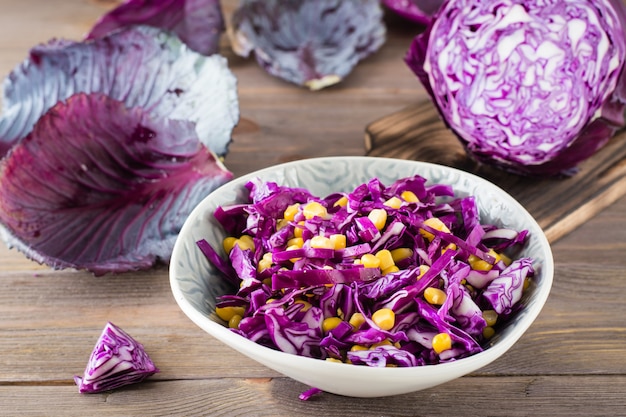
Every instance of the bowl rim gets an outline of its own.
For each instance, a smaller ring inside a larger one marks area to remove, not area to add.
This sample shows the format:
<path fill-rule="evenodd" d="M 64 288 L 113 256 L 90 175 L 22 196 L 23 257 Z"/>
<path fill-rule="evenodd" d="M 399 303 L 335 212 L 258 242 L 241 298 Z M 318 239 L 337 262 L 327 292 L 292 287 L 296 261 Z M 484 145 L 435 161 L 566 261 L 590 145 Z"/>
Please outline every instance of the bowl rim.
<path fill-rule="evenodd" d="M 506 191 L 497 185 L 475 174 L 444 165 L 426 162 L 383 157 L 361 156 L 329 156 L 301 159 L 275 165 L 242 175 L 221 186 L 203 198 L 193 209 L 184 223 L 174 245 L 169 270 L 170 286 L 176 302 L 188 318 L 207 333 L 229 347 L 267 366 L 266 362 L 259 358 L 259 354 L 264 357 L 269 355 L 281 360 L 295 361 L 304 365 L 312 365 L 329 369 L 337 369 L 345 364 L 297 355 L 280 351 L 261 345 L 233 332 L 196 309 L 186 298 L 178 283 L 178 266 L 174 260 L 178 252 L 182 249 L 183 239 L 191 225 L 191 219 L 198 217 L 210 200 L 224 189 L 242 186 L 251 179 L 281 169 L 322 160 L 367 161 L 392 162 L 448 170 L 494 188 L 507 198 L 506 204 L 516 206 L 525 216 L 535 232 L 541 232 L 537 238 L 544 253 L 542 285 L 533 296 L 536 301 L 531 309 L 527 309 L 524 320 L 511 328 L 506 337 L 499 340 L 482 351 L 460 359 L 449 362 L 411 367 L 384 367 L 352 366 L 351 371 L 357 378 L 378 377 L 386 374 L 407 375 L 434 372 L 464 368 L 464 375 L 487 365 L 500 357 L 512 347 L 532 325 L 541 312 L 550 294 L 554 275 L 554 260 L 550 245 L 541 227 L 530 213 L 514 198 Z"/>

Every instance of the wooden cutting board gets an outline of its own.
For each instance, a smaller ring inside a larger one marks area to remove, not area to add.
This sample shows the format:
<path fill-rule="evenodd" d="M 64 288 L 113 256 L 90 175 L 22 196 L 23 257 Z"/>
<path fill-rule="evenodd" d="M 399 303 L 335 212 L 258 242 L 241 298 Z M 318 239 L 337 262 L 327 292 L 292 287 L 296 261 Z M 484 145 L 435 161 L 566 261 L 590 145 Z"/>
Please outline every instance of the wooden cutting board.
<path fill-rule="evenodd" d="M 580 165 L 580 171 L 570 178 L 529 178 L 507 173 L 501 170 L 476 163 L 467 156 L 460 142 L 444 124 L 431 102 L 427 101 L 409 107 L 373 122 L 366 127 L 365 144 L 367 154 L 371 156 L 389 157 L 438 163 L 468 171 L 491 181 L 510 193 L 531 213 L 544 230 L 549 241 L 554 242 L 568 233 L 626 194 L 626 131 L 621 131 L 604 147 L 593 156 Z"/>

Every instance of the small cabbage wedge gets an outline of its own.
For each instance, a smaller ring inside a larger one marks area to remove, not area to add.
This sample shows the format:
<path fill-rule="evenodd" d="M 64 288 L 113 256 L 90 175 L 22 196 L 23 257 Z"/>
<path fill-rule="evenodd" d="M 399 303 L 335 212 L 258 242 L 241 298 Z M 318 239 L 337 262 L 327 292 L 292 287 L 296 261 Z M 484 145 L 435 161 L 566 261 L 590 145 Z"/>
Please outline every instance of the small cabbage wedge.
<path fill-rule="evenodd" d="M 198 139 L 194 122 L 154 117 L 141 107 L 127 108 L 122 102 L 101 94 L 78 93 L 52 107 L 36 124 L 32 132 L 18 143 L 0 163 L 0 233 L 7 244 L 16 247 L 30 258 L 57 269 L 68 268 L 87 269 L 96 275 L 149 268 L 159 260 L 168 260 L 178 233 L 186 217 L 201 199 L 220 185 L 232 179 L 232 175 Z"/>
<path fill-rule="evenodd" d="M 233 128 L 239 120 L 239 107 L 236 86 L 237 80 L 228 68 L 225 57 L 217 55 L 207 57 L 190 50 L 178 37 L 156 28 L 145 26 L 136 26 L 122 29 L 102 38 L 81 42 L 54 40 L 31 49 L 29 57 L 9 74 L 4 83 L 3 115 L 0 119 L 0 157 L 29 132 L 40 117 L 51 107 L 77 93 L 101 93 L 123 102 L 128 107 L 141 107 L 153 116 L 195 122 L 198 137 L 209 149 L 220 156 L 226 154 Z"/>
<path fill-rule="evenodd" d="M 97 393 L 140 382 L 159 371 L 145 351 L 143 345 L 123 330 L 109 321 L 105 326 L 91 354 L 83 376 L 75 376 L 74 379 L 79 388 L 79 393 Z"/>
<path fill-rule="evenodd" d="M 88 34 L 87 39 L 100 38 L 118 29 L 134 25 L 147 25 L 171 31 L 176 35 L 193 50 L 205 55 L 211 55 L 218 52 L 220 36 L 225 30 L 224 18 L 219 0 L 164 0 L 156 1 L 134 0 L 127 0 L 100 18 Z"/>

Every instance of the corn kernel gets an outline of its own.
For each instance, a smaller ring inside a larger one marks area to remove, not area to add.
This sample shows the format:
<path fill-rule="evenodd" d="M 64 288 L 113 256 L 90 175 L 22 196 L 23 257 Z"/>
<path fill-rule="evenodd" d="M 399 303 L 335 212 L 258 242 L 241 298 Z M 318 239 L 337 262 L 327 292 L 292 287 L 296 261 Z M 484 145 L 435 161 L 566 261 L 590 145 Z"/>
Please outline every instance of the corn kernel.
<path fill-rule="evenodd" d="M 349 324 L 356 330 L 357 330 L 365 323 L 365 319 L 363 315 L 362 314 L 357 312 L 358 313 L 353 313 L 349 320 Z"/>
<path fill-rule="evenodd" d="M 271 252 L 266 252 L 263 256 L 259 261 L 257 267 L 257 271 L 260 272 L 271 267 L 273 263 L 272 254 Z"/>
<path fill-rule="evenodd" d="M 379 251 L 374 255 L 380 260 L 380 264 L 379 266 L 381 270 L 384 270 L 390 267 L 395 265 L 393 258 L 390 251 L 386 249 L 384 249 Z"/>
<path fill-rule="evenodd" d="M 293 250 L 301 249 L 302 248 L 296 245 L 291 245 L 293 246 L 287 246 L 286 250 L 288 251 Z M 290 260 L 293 264 L 294 263 L 301 259 L 301 258 L 296 257 L 294 258 L 290 258 Z"/>
<path fill-rule="evenodd" d="M 272 286 L 272 281 L 271 277 L 270 277 L 263 279 L 262 283 L 267 286 L 270 287 Z"/>
<path fill-rule="evenodd" d="M 370 350 L 370 348 L 366 346 L 360 345 L 353 345 L 350 349 L 350 351 L 365 351 Z"/>
<path fill-rule="evenodd" d="M 305 227 L 304 225 L 305 223 L 304 221 L 300 221 L 301 222 L 298 222 L 296 228 L 295 226 L 293 233 L 295 238 L 296 237 L 302 238 L 303 236 L 303 231 Z"/>
<path fill-rule="evenodd" d="M 218 317 L 227 322 L 230 321 L 233 316 L 238 315 L 241 317 L 244 315 L 245 311 L 244 307 L 236 306 L 228 306 L 226 307 L 216 307 L 215 311 Z"/>
<path fill-rule="evenodd" d="M 345 196 L 343 196 L 337 200 L 333 205 L 335 207 L 344 207 L 346 206 L 348 202 L 348 198 Z"/>
<path fill-rule="evenodd" d="M 427 302 L 433 305 L 443 305 L 446 300 L 447 296 L 445 292 L 438 288 L 433 287 L 429 287 L 424 290 L 424 297 Z"/>
<path fill-rule="evenodd" d="M 226 237 L 223 241 L 223 248 L 226 254 L 229 254 L 236 243 L 237 241 L 238 240 L 234 237 Z"/>
<path fill-rule="evenodd" d="M 366 268 L 379 268 L 380 264 L 380 259 L 378 258 L 374 255 L 367 253 L 369 254 L 364 254 L 361 258 L 361 264 Z"/>
<path fill-rule="evenodd" d="M 439 333 L 434 336 L 432 342 L 432 346 L 434 351 L 438 354 L 442 353 L 444 351 L 451 349 L 452 345 L 451 335 L 447 333 Z"/>
<path fill-rule="evenodd" d="M 420 201 L 418 197 L 411 191 L 405 190 L 407 191 L 403 191 L 400 196 L 404 201 L 411 203 L 416 203 Z"/>
<path fill-rule="evenodd" d="M 423 277 L 426 272 L 430 269 L 430 266 L 426 265 L 420 265 L 419 267 L 419 271 L 420 271 L 418 276 L 417 279 L 418 280 Z"/>
<path fill-rule="evenodd" d="M 413 250 L 409 248 L 397 248 L 390 251 L 394 263 L 397 263 L 403 260 L 410 258 L 413 254 Z"/>
<path fill-rule="evenodd" d="M 392 329 L 395 324 L 395 315 L 394 311 L 388 308 L 383 308 L 376 311 L 372 314 L 372 320 L 377 326 L 383 330 L 388 330 Z"/>
<path fill-rule="evenodd" d="M 254 251 L 255 247 L 254 241 L 253 240 L 251 236 L 247 235 L 243 235 L 238 239 L 237 239 L 236 243 L 242 250 L 246 250 L 248 249 Z"/>
<path fill-rule="evenodd" d="M 329 357 L 325 359 L 326 361 L 331 362 L 339 363 L 343 363 L 340 359 Z"/>
<path fill-rule="evenodd" d="M 427 219 L 422 223 L 427 226 L 433 229 L 446 233 L 450 233 L 450 231 L 446 225 L 437 217 Z M 419 233 L 428 240 L 431 241 L 436 237 L 431 233 L 423 229 L 419 229 Z"/>
<path fill-rule="evenodd" d="M 240 321 L 242 320 L 242 316 L 235 314 L 228 322 L 228 327 L 230 328 L 237 329 L 239 326 Z"/>
<path fill-rule="evenodd" d="M 372 209 L 368 215 L 369 220 L 372 221 L 372 222 L 379 231 L 383 229 L 385 226 L 387 219 L 387 212 L 383 209 Z"/>
<path fill-rule="evenodd" d="M 392 197 L 385 202 L 384 205 L 391 208 L 398 209 L 402 206 L 402 200 L 401 200 L 397 197 L 393 196 L 395 197 Z"/>
<path fill-rule="evenodd" d="M 499 255 L 501 259 L 504 263 L 507 267 L 508 266 L 512 263 L 512 259 L 508 257 L 508 256 L 503 253 L 500 253 Z"/>
<path fill-rule="evenodd" d="M 497 323 L 498 316 L 497 312 L 493 310 L 484 310 L 482 314 L 483 319 L 486 321 L 487 326 L 493 326 Z"/>
<path fill-rule="evenodd" d="M 309 220 L 315 217 L 319 217 L 324 218 L 328 215 L 327 210 L 323 205 L 315 201 L 313 201 L 308 203 L 304 206 L 302 211 L 305 218 Z"/>
<path fill-rule="evenodd" d="M 285 219 L 278 219 L 276 222 L 276 229 L 277 231 L 282 229 L 289 224 L 289 221 Z"/>
<path fill-rule="evenodd" d="M 329 237 L 329 238 L 333 245 L 333 249 L 338 250 L 345 249 L 347 245 L 347 240 L 345 235 L 341 234 L 334 234 Z"/>
<path fill-rule="evenodd" d="M 299 202 L 294 204 L 290 205 L 284 210 L 283 217 L 285 220 L 292 221 L 295 219 L 295 215 L 299 212 L 300 206 Z"/>
<path fill-rule="evenodd" d="M 382 275 L 388 275 L 386 274 L 393 273 L 401 271 L 400 270 L 396 265 L 392 265 L 382 270 L 381 271 Z"/>
<path fill-rule="evenodd" d="M 489 326 L 488 326 L 484 328 L 482 334 L 486 339 L 491 339 L 495 334 L 495 330 L 493 327 Z"/>
<path fill-rule="evenodd" d="M 315 248 L 334 249 L 334 246 L 330 238 L 324 236 L 316 235 L 318 236 L 314 236 L 309 240 L 311 248 Z"/>
<path fill-rule="evenodd" d="M 528 278 L 525 278 L 523 285 L 523 291 L 524 291 L 528 289 L 531 283 L 531 279 L 527 277 Z"/>
<path fill-rule="evenodd" d="M 391 346 L 393 345 L 391 341 L 389 339 L 385 339 L 381 341 L 372 345 L 371 348 L 375 348 L 381 346 Z"/>
<path fill-rule="evenodd" d="M 326 333 L 336 328 L 342 321 L 339 317 L 328 317 L 323 320 L 322 325 L 322 330 Z"/>
<path fill-rule="evenodd" d="M 309 310 L 312 306 L 313 305 L 309 302 L 304 300 L 296 300 L 295 299 L 294 304 L 301 304 L 302 306 L 300 309 L 300 311 L 305 312 Z"/>
<path fill-rule="evenodd" d="M 289 239 L 287 242 L 287 247 L 295 247 L 302 248 L 304 243 L 303 238 L 301 237 L 296 237 Z"/>

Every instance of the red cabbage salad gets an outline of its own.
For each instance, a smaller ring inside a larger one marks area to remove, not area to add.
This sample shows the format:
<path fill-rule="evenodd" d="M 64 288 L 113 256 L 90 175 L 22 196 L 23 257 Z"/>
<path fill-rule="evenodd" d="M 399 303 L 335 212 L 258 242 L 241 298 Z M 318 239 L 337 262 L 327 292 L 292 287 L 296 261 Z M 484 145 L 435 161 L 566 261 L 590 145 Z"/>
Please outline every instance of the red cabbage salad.
<path fill-rule="evenodd" d="M 215 313 L 235 332 L 261 345 L 301 356 L 375 367 L 410 367 L 453 361 L 482 351 L 512 315 L 522 307 L 522 296 L 534 274 L 532 259 L 516 256 L 528 237 L 528 230 L 518 231 L 481 223 L 475 197 L 455 197 L 452 186 L 439 184 L 429 185 L 424 177 L 418 175 L 398 180 L 387 187 L 375 178 L 347 193 L 333 193 L 323 198 L 313 195 L 306 189 L 288 187 L 255 179 L 246 183 L 249 202 L 218 207 L 213 214 L 228 234 L 221 248 L 216 248 L 203 239 L 197 242 L 198 247 L 225 277 L 238 287 L 237 293 L 219 297 Z"/>

